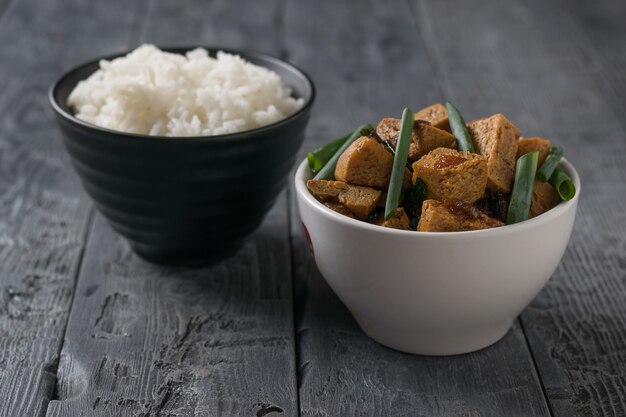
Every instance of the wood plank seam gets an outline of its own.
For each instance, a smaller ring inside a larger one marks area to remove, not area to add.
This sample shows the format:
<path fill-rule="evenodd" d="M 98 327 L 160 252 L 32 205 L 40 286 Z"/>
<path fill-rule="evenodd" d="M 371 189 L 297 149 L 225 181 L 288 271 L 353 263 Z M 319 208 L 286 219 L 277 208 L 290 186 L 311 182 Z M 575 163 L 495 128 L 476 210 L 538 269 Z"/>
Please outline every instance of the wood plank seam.
<path fill-rule="evenodd" d="M 67 319 L 63 325 L 61 343 L 58 347 L 57 351 L 56 360 L 46 370 L 54 377 L 54 383 L 51 395 L 42 408 L 41 416 L 46 416 L 48 407 L 50 401 L 59 400 L 60 398 L 58 390 L 58 386 L 60 355 L 65 344 L 65 336 L 67 331 L 69 320 L 72 314 L 78 283 L 83 267 L 83 262 L 87 246 L 90 240 L 92 229 L 94 225 L 95 209 L 92 205 L 88 213 L 85 229 L 82 238 L 83 245 L 78 256 L 77 263 L 78 265 L 73 280 L 72 294 L 69 309 L 67 315 Z M 153 0 L 139 1 L 134 22 L 132 26 L 129 45 L 133 44 L 134 36 L 140 37 L 146 20 L 146 14 L 145 12 Z M 0 15 L 1 22 L 3 15 Z M 15 0 L 9 0 L 10 3 Z"/>
<path fill-rule="evenodd" d="M 609 70 L 610 66 L 607 62 L 603 54 L 598 52 L 593 42 L 581 27 L 579 20 L 569 7 L 560 7 L 560 11 L 564 17 L 566 17 L 571 26 L 570 33 L 577 37 L 579 42 L 576 43 L 584 55 L 592 57 L 592 63 L 604 77 L 608 82 L 600 82 L 599 77 L 594 77 L 594 80 L 603 93 L 603 96 L 609 98 L 611 105 L 611 109 L 614 113 L 615 117 L 626 131 L 626 121 L 622 115 L 626 113 L 626 102 L 620 99 L 616 89 L 610 87 L 620 84 L 619 80 L 613 75 L 613 71 Z"/>
<path fill-rule="evenodd" d="M 435 44 L 434 37 L 429 21 L 420 21 L 419 16 L 426 14 L 424 3 L 420 0 L 417 2 L 419 10 L 416 11 L 411 0 L 406 0 L 408 8 L 417 27 L 417 31 L 419 34 L 419 39 L 423 46 L 433 73 L 437 82 L 436 84 L 441 97 L 451 97 L 451 89 L 444 70 L 444 65 L 439 55 L 436 51 L 434 47 Z M 420 29 L 423 27 L 427 28 L 424 30 Z"/>
<path fill-rule="evenodd" d="M 433 70 L 434 77 L 440 90 L 445 97 L 453 97 L 451 85 L 446 76 L 445 66 L 442 59 L 435 46 L 436 40 L 428 19 L 423 19 L 427 14 L 426 8 L 424 0 L 416 0 L 418 10 L 416 11 L 412 4 L 411 0 L 407 0 L 410 9 L 419 34 L 419 37 L 429 57 Z M 554 416 L 545 385 L 542 379 L 525 330 L 521 319 L 518 317 L 516 321 L 520 327 L 526 344 L 526 351 L 532 364 L 535 379 L 539 384 L 541 388 L 543 399 L 550 416 Z"/>
<path fill-rule="evenodd" d="M 547 389 L 543 380 L 540 376 L 538 364 L 530 344 L 526 329 L 522 320 L 518 317 L 517 321 L 524 336 L 524 339 L 526 343 L 526 346 L 533 364 L 535 374 L 538 381 L 540 385 L 548 411 L 551 417 L 556 415 L 553 409 L 552 405 L 548 399 L 548 394 Z"/>
<path fill-rule="evenodd" d="M 290 55 L 286 40 L 286 28 L 285 21 L 287 2 L 289 0 L 275 0 L 274 15 L 274 21 L 276 37 L 276 42 L 278 53 L 278 57 L 284 60 L 288 60 Z"/>
<path fill-rule="evenodd" d="M 134 22 L 133 23 L 129 38 L 129 47 L 131 48 L 136 45 L 138 46 L 141 40 L 145 38 L 144 35 L 145 29 L 147 22 L 147 17 L 151 8 L 154 4 L 154 0 L 139 0 L 137 4 L 137 8 Z"/>
<path fill-rule="evenodd" d="M 298 336 L 296 319 L 299 317 L 297 309 L 299 304 L 297 289 L 298 281 L 296 278 L 296 265 L 294 245 L 294 235 L 292 229 L 293 214 L 292 198 L 295 198 L 291 184 L 288 184 L 286 188 L 287 200 L 287 227 L 289 243 L 289 258 L 292 283 L 291 287 L 292 295 L 292 314 L 291 319 L 292 335 L 294 342 L 292 346 L 293 352 L 296 385 L 295 389 L 296 397 L 297 416 L 301 416 L 300 390 L 301 382 L 305 375 L 301 370 L 300 363 L 300 354 L 299 347 L 300 339 Z"/>
<path fill-rule="evenodd" d="M 54 362 L 47 367 L 45 371 L 51 374 L 54 379 L 54 385 L 50 397 L 46 402 L 42 410 L 41 416 L 45 416 L 47 412 L 47 408 L 50 401 L 58 400 L 59 396 L 58 389 L 58 371 L 60 360 L 60 355 L 65 344 L 65 335 L 67 331 L 68 323 L 72 312 L 78 280 L 81 274 L 84 256 L 86 251 L 87 243 L 91 234 L 95 212 L 95 208 L 92 206 L 89 211 L 87 217 L 85 229 L 82 238 L 83 245 L 77 257 L 77 267 L 73 279 L 73 286 L 70 304 L 67 315 L 67 319 L 65 322 L 61 332 L 62 336 L 60 345 L 58 346 Z"/>
<path fill-rule="evenodd" d="M 611 341 L 620 334 L 620 324 L 611 325 L 611 321 L 620 316 L 615 305 L 602 311 L 602 316 L 592 309 L 596 302 L 578 305 L 576 301 L 580 293 L 576 287 L 588 282 L 593 291 L 599 291 L 594 285 L 601 286 L 611 282 L 608 269 L 610 264 L 598 268 L 598 277 L 579 273 L 590 263 L 598 260 L 594 255 L 603 254 L 595 251 L 590 253 L 584 252 L 586 258 L 578 265 L 573 263 L 572 257 L 580 256 L 576 249 L 577 237 L 575 233 L 566 254 L 571 258 L 562 264 L 544 290 L 518 320 L 536 367 L 544 394 L 548 399 L 549 410 L 554 415 L 574 415 L 574 409 L 580 410 L 581 415 L 605 415 L 622 415 L 617 408 L 625 403 L 618 396 L 623 385 L 619 379 L 615 363 L 608 360 L 603 361 L 604 355 L 615 361 L 615 355 L 619 360 L 619 344 L 614 352 L 609 348 Z M 614 106 L 614 92 L 607 94 L 606 90 L 611 88 L 611 82 L 607 81 L 602 73 L 602 65 L 597 63 L 596 53 L 600 54 L 596 47 L 590 46 L 576 36 L 579 31 L 583 37 L 584 29 L 572 28 L 566 16 L 559 20 L 558 25 L 553 24 L 546 26 L 536 25 L 539 39 L 544 38 L 549 46 L 542 48 L 536 37 L 527 42 L 535 47 L 528 48 L 539 55 L 547 51 L 554 60 L 548 60 L 545 68 L 534 66 L 535 75 L 549 69 L 563 70 L 565 79 L 587 82 L 574 85 L 582 91 L 579 97 L 565 93 L 553 100 L 565 101 L 567 97 L 586 99 L 597 106 L 588 109 L 589 119 L 598 123 L 598 119 L 611 128 L 594 132 L 582 132 L 580 136 L 572 135 L 576 139 L 598 136 L 620 140 L 612 149 L 615 155 L 619 155 L 623 137 L 623 121 L 618 117 L 620 124 L 614 123 L 611 117 L 620 110 L 621 106 Z M 594 190 L 593 185 L 586 190 L 595 196 L 581 201 L 577 223 L 579 227 L 590 222 L 600 221 L 591 217 L 591 212 L 579 213 L 592 207 L 590 200 L 607 200 L 608 193 Z M 553 16 L 560 15 L 560 11 L 550 6 L 550 2 L 537 2 L 516 12 L 527 19 L 538 16 Z M 580 155 L 584 155 L 585 159 L 593 158 L 592 153 L 569 148 L 573 159 L 580 158 L 577 165 L 579 170 L 589 181 L 590 186 L 596 179 L 589 175 L 589 171 L 585 174 L 585 166 Z M 593 233 L 586 233 L 585 241 L 590 236 L 612 235 L 619 236 L 616 227 L 624 222 L 613 222 L 611 226 L 614 231 L 608 232 L 599 225 L 593 228 Z M 591 309 L 594 318 L 600 316 L 596 324 L 599 330 L 592 330 L 585 327 L 592 325 L 593 321 L 578 317 L 581 311 L 573 311 L 572 304 L 586 313 Z M 550 321 L 559 321 L 558 326 L 567 327 L 566 336 L 562 336 L 553 328 L 544 324 Z M 582 357 L 579 362 L 569 363 L 561 358 Z M 611 246 L 619 248 L 620 239 L 616 237 Z M 607 205 L 613 213 L 619 211 L 614 204 Z M 611 261 L 618 265 L 621 259 L 615 255 Z M 521 46 L 519 42 L 511 46 L 504 41 L 501 43 L 513 48 Z M 576 283 L 570 281 L 570 277 L 577 277 L 581 280 Z M 567 338 L 575 339 L 576 343 L 566 344 Z M 590 247 L 601 247 L 600 243 L 589 243 Z M 591 341 L 595 336 L 601 340 L 595 344 Z M 563 351 L 569 352 L 571 356 L 557 354 Z M 562 117 L 568 120 L 575 112 Z M 498 31 L 485 31 L 493 36 Z M 602 145 L 594 143 L 594 151 Z M 606 376 L 610 383 L 605 383 L 602 376 Z M 605 103 L 614 108 L 609 112 Z M 606 115 L 603 119 L 601 110 L 606 110 Z M 619 170 L 615 169 L 611 173 L 619 175 Z M 531 126 L 538 128 L 538 124 L 530 122 Z M 551 308 L 558 311 L 554 314 L 550 313 Z M 561 126 L 563 132 L 571 132 Z M 604 216 L 609 220 L 617 217 Z M 567 282 L 558 280 L 568 277 Z M 555 93 L 560 93 L 559 88 L 555 88 Z M 591 346 L 589 355 L 586 346 Z M 493 48 L 500 43 L 494 41 Z M 574 105 L 566 109 L 571 112 Z M 544 323 L 537 320 L 544 317 Z M 557 306 L 564 305 L 563 311 Z M 528 23 L 520 17 L 520 22 Z M 568 273 L 559 272 L 562 268 Z M 478 49 L 471 52 L 482 52 Z M 583 221 L 579 218 L 583 213 Z M 607 271 L 600 276 L 602 270 Z M 611 273 L 619 270 L 614 268 Z M 605 141 L 604 146 L 610 146 Z M 463 16 L 460 12 L 457 16 Z"/>
<path fill-rule="evenodd" d="M 302 416 L 343 415 L 411 416 L 415 415 L 434 416 L 468 415 L 495 416 L 512 415 L 549 416 L 542 392 L 533 372 L 520 329 L 515 326 L 497 346 L 463 357 L 423 357 L 399 353 L 377 344 L 366 336 L 345 307 L 323 280 L 307 247 L 292 192 L 292 240 L 298 281 L 295 288 L 298 344 L 300 411 Z M 348 2 L 319 2 L 312 6 L 302 1 L 296 11 L 288 10 L 288 39 L 295 45 L 314 45 L 310 50 L 292 48 L 293 60 L 308 70 L 319 85 L 317 116 L 309 128 L 304 151 L 320 145 L 345 129 L 363 121 L 373 121 L 396 113 L 401 103 L 428 104 L 440 100 L 441 90 L 432 76 L 432 68 L 428 56 L 419 42 L 410 10 L 406 10 L 406 0 L 398 0 L 390 4 L 371 1 L 365 5 Z M 368 19 L 353 18 L 362 10 L 367 10 Z M 322 57 L 315 53 L 315 44 L 325 49 Z M 326 30 L 318 30 L 319 22 L 324 22 Z M 352 21 L 344 31 L 345 21 Z M 407 85 L 410 78 L 413 82 L 412 88 Z M 472 372 L 473 378 L 465 379 Z"/>
<path fill-rule="evenodd" d="M 77 300 L 71 313 L 66 346 L 59 368 L 61 401 L 52 403 L 47 412 L 47 416 L 90 415 L 183 415 L 236 415 L 297 415 L 293 325 L 284 316 L 291 313 L 291 278 L 289 245 L 285 196 L 281 196 L 260 230 L 234 259 L 208 269 L 189 270 L 155 267 L 137 259 L 123 239 L 107 226 L 102 216 L 96 214 L 76 292 Z M 276 17 L 274 8 L 245 7 L 251 17 L 247 27 L 237 27 L 227 18 L 234 16 L 241 17 L 240 4 L 235 8 L 222 1 L 210 2 L 196 1 L 181 7 L 174 1 L 139 0 L 143 4 L 132 11 L 148 9 L 149 19 L 139 28 L 137 23 L 128 37 L 129 43 L 147 40 L 163 46 L 172 41 L 182 45 L 222 37 L 217 44 L 227 48 L 255 47 L 274 54 L 277 36 L 259 37 L 259 44 L 244 44 L 246 37 L 236 38 L 237 34 L 253 33 Z M 163 314 L 155 322 L 143 319 L 152 310 Z M 129 355 L 108 350 L 111 345 L 124 346 Z M 180 25 L 181 20 L 186 23 L 182 30 L 168 30 L 168 23 Z M 96 334 L 82 346 L 80 341 L 96 327 Z M 219 24 L 211 25 L 211 19 L 220 20 Z M 92 314 L 85 316 L 79 312 L 88 310 Z"/>
<path fill-rule="evenodd" d="M 74 62 L 99 49 L 92 41 L 99 38 L 110 14 L 103 15 L 101 21 L 90 22 L 82 37 L 73 36 L 78 25 L 105 8 L 91 3 L 72 3 L 72 13 L 68 13 L 55 1 L 1 1 L 0 34 L 4 42 L 0 70 L 4 83 L 1 103 L 0 142 L 1 177 L 0 194 L 0 387 L 0 416 L 41 416 L 54 394 L 63 340 L 63 330 L 66 325 L 87 230 L 91 205 L 80 188 L 79 181 L 69 166 L 69 159 L 62 148 L 59 131 L 54 124 L 53 113 L 47 102 L 47 90 L 53 79 Z M 105 40 L 114 41 L 119 39 L 119 32 L 113 31 Z"/>
<path fill-rule="evenodd" d="M 11 7 L 17 0 L 2 0 L 4 1 L 0 1 L 0 26 L 3 22 L 5 17 L 8 13 L 8 12 Z"/>
<path fill-rule="evenodd" d="M 43 406 L 40 410 L 40 417 L 46 416 L 50 401 L 59 400 L 60 398 L 58 388 L 60 356 L 65 344 L 65 338 L 68 327 L 69 319 L 71 317 L 76 296 L 76 290 L 78 285 L 78 281 L 81 276 L 86 249 L 91 237 L 94 224 L 95 212 L 93 204 L 88 211 L 84 232 L 81 240 L 83 244 L 77 258 L 77 265 L 75 273 L 73 277 L 73 283 L 70 303 L 65 322 L 63 325 L 61 333 L 61 342 L 57 347 L 56 354 L 54 362 L 49 365 L 43 370 L 53 378 L 52 387 L 49 398 L 43 400 Z M 131 40 L 136 31 L 140 34 L 146 19 L 145 9 L 140 6 L 145 2 L 150 3 L 152 0 L 139 1 L 134 22 L 131 31 Z M 0 12 L 0 23 L 8 7 Z M 11 4 L 14 0 L 9 0 L 7 4 Z M 135 30 L 136 26 L 140 29 Z"/>

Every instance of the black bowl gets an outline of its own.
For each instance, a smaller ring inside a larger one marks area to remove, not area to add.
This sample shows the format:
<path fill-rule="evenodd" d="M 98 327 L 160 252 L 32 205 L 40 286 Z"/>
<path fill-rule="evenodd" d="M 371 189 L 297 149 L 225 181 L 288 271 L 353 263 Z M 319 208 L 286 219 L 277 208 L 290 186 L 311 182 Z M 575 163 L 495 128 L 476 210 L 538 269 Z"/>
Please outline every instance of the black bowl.
<path fill-rule="evenodd" d="M 268 126 L 233 134 L 197 137 L 165 137 L 130 134 L 98 127 L 77 119 L 66 103 L 68 96 L 77 83 L 98 69 L 99 58 L 70 71 L 53 84 L 49 92 L 49 99 L 64 136 L 64 144 L 87 192 L 93 199 L 97 208 L 108 220 L 114 229 L 126 238 L 136 253 L 147 260 L 158 263 L 191 265 L 214 263 L 231 255 L 239 249 L 245 238 L 257 228 L 283 188 L 303 139 L 315 95 L 314 84 L 303 71 L 279 59 L 263 55 L 225 50 L 240 55 L 248 61 L 275 71 L 292 90 L 294 96 L 304 98 L 305 104 L 301 109 L 287 118 Z M 183 53 L 193 48 L 168 48 L 168 52 Z M 207 48 L 213 56 L 218 49 Z M 129 52 L 103 58 L 111 59 Z"/>

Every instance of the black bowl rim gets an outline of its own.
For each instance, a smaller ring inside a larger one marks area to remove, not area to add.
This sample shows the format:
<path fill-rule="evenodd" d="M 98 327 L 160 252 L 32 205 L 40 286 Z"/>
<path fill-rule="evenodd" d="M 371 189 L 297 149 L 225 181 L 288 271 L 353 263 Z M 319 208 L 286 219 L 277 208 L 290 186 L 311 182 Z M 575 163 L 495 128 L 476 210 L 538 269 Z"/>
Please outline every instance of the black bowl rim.
<path fill-rule="evenodd" d="M 248 52 L 236 49 L 205 46 L 156 46 L 163 51 L 182 54 L 201 47 L 207 50 L 211 55 L 219 51 L 238 55 L 245 59 L 252 58 L 273 63 L 289 70 L 304 78 L 308 84 L 311 92 L 310 97 L 299 110 L 287 117 L 271 124 L 250 130 L 220 135 L 188 136 L 161 136 L 130 133 L 101 127 L 81 120 L 65 110 L 56 99 L 56 91 L 63 82 L 74 73 L 88 66 L 96 64 L 103 60 L 111 60 L 126 55 L 135 49 L 130 49 L 124 52 L 116 53 L 90 60 L 74 67 L 61 75 L 50 87 L 48 91 L 48 100 L 54 111 L 69 122 L 85 128 L 111 135 L 118 136 L 117 140 L 123 139 L 135 141 L 141 140 L 153 143 L 185 142 L 189 141 L 195 143 L 207 141 L 214 142 L 225 142 L 242 141 L 261 134 L 266 133 L 289 123 L 311 109 L 316 97 L 316 89 L 311 77 L 303 70 L 296 65 L 274 56 L 256 52 Z"/>

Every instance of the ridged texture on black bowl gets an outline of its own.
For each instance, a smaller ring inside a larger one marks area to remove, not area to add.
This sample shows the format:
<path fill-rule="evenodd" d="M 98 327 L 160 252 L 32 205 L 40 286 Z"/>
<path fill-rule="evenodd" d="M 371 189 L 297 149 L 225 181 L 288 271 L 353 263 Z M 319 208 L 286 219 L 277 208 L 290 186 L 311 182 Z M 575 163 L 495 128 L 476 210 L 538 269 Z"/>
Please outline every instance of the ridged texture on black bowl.
<path fill-rule="evenodd" d="M 156 138 L 122 134 L 94 127 L 75 119 L 65 104 L 68 95 L 78 81 L 85 78 L 97 69 L 97 62 L 85 65 L 69 73 L 52 87 L 50 97 L 64 136 L 64 143 L 86 190 L 93 199 L 97 208 L 108 220 L 114 229 L 127 238 L 136 252 L 150 261 L 167 264 L 200 264 L 216 262 L 234 253 L 246 237 L 257 228 L 283 188 L 303 138 L 314 95 L 314 89 L 308 78 L 296 69 L 275 59 L 241 54 L 245 59 L 276 71 L 293 90 L 295 95 L 304 98 L 306 107 L 283 121 L 264 128 L 232 135 L 200 138 Z"/>

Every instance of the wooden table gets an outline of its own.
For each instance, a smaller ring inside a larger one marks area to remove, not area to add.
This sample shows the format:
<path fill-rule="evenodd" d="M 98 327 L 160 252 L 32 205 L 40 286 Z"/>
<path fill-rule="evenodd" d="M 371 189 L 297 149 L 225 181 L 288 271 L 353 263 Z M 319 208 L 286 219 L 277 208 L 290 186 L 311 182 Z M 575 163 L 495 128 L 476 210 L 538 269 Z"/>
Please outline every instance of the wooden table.
<path fill-rule="evenodd" d="M 0 369 L 0 417 L 107 416 L 464 416 L 626 416 L 626 1 L 571 2 L 566 0 L 476 1 L 188 0 L 0 0 Z M 397 114 L 407 104 L 415 109 L 450 98 L 470 119 L 502 111 L 528 135 L 542 135 L 561 143 L 583 179 L 583 190 L 573 236 L 563 261 L 548 284 L 500 343 L 476 353 L 453 357 L 417 357 L 386 349 L 365 336 L 319 274 L 306 247 L 291 189 L 285 191 L 260 229 L 234 258 L 209 269 L 173 269 L 154 266 L 138 259 L 92 207 L 66 157 L 45 94 L 50 83 L 65 70 L 93 57 L 134 47 L 144 41 L 164 45 L 210 45 L 255 50 L 286 58 L 308 71 L 317 83 L 318 98 L 301 154 L 363 122 Z"/>

